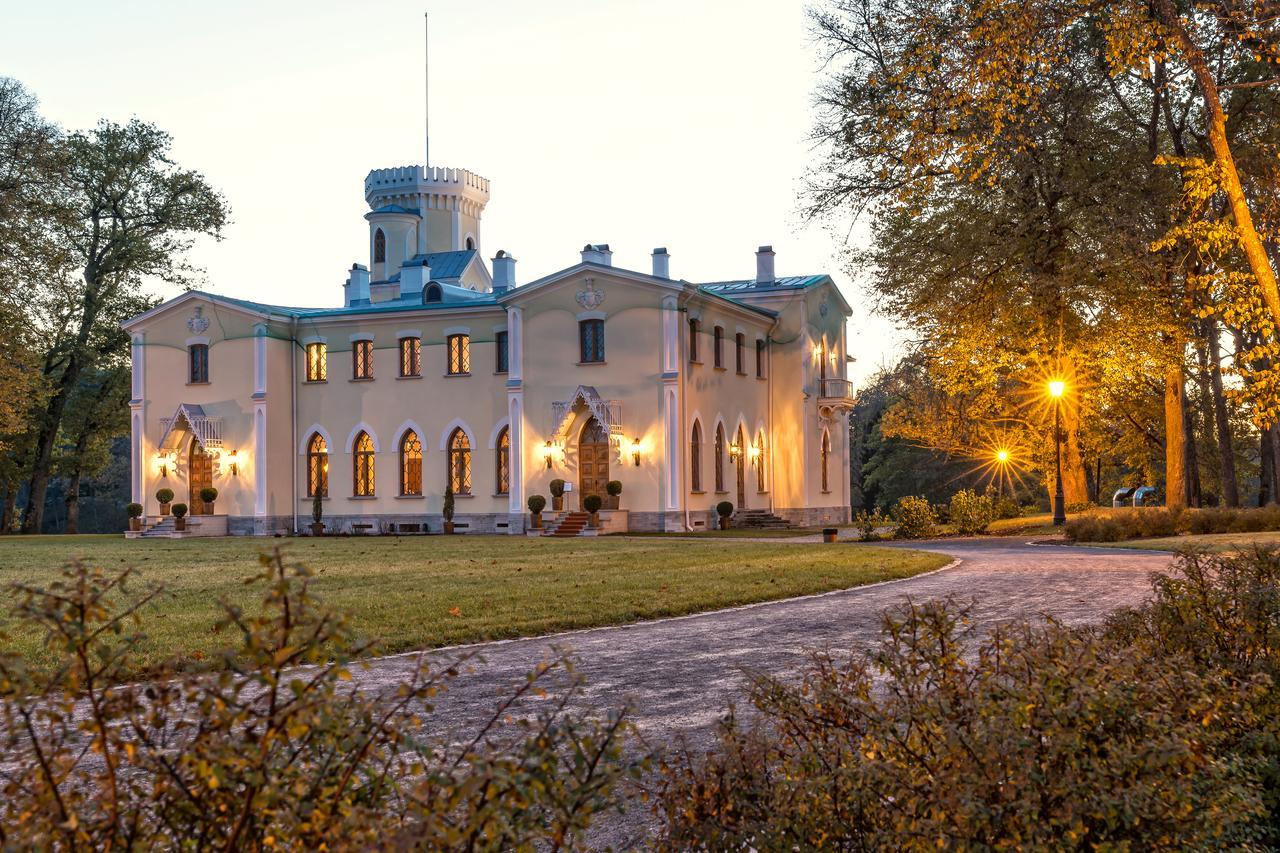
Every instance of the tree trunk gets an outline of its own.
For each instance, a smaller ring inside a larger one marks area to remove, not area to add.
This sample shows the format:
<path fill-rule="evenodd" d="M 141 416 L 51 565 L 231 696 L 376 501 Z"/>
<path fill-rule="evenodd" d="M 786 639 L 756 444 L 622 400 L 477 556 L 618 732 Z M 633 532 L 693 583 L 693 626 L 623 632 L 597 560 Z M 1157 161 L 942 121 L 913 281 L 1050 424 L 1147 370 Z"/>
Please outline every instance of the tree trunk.
<path fill-rule="evenodd" d="M 1270 503 L 1272 493 L 1271 486 L 1274 476 L 1274 458 L 1269 428 L 1259 433 L 1260 467 L 1259 488 L 1257 502 L 1257 506 L 1262 507 Z"/>
<path fill-rule="evenodd" d="M 1234 508 L 1240 506 L 1240 500 L 1231 430 L 1221 371 L 1221 356 L 1218 325 L 1215 319 L 1211 317 L 1205 321 L 1208 362 L 1208 371 L 1214 414 L 1213 420 L 1220 461 L 1221 492 L 1223 506 Z"/>
<path fill-rule="evenodd" d="M 81 470 L 79 465 L 77 464 L 68 482 L 65 503 L 67 516 L 64 530 L 65 534 L 78 534 L 79 508 L 79 493 L 81 478 Z"/>
<path fill-rule="evenodd" d="M 1184 389 L 1183 402 L 1183 416 L 1186 482 L 1186 494 L 1187 506 L 1199 508 L 1202 504 L 1202 493 L 1198 459 L 1198 455 L 1192 411 L 1190 401 L 1186 399 Z"/>
<path fill-rule="evenodd" d="M 15 509 L 18 489 L 15 483 L 4 482 L 0 491 L 0 495 L 3 499 L 3 508 L 0 512 L 0 534 L 8 534 L 13 532 L 13 526 L 16 514 Z"/>
<path fill-rule="evenodd" d="M 1078 410 L 1068 405 L 1062 403 L 1062 424 L 1065 435 L 1062 460 L 1064 499 L 1067 506 L 1089 502 L 1089 492 L 1087 479 L 1079 437 L 1080 420 Z"/>
<path fill-rule="evenodd" d="M 83 361 L 81 354 L 87 343 L 89 322 L 82 320 L 84 324 L 77 339 L 77 345 L 69 357 L 66 368 L 58 380 L 57 389 L 50 399 L 39 425 L 35 442 L 35 453 L 29 483 L 27 500 L 22 523 L 22 532 L 27 534 L 40 533 L 44 515 L 44 506 L 51 472 L 53 450 L 69 398 L 83 371 Z"/>
<path fill-rule="evenodd" d="M 1255 227 L 1226 133 L 1226 121 L 1215 76 L 1202 52 L 1192 39 L 1172 0 L 1155 0 L 1154 6 L 1162 23 L 1168 28 L 1195 76 L 1202 97 L 1210 146 L 1219 165 L 1223 188 L 1230 204 L 1240 243 L 1263 300 L 1276 324 L 1280 326 L 1280 288 L 1263 243 Z"/>
<path fill-rule="evenodd" d="M 1186 437 L 1184 414 L 1185 391 L 1181 366 L 1175 365 L 1166 370 L 1164 400 L 1166 435 L 1165 449 L 1166 463 L 1166 506 L 1171 509 L 1186 508 L 1188 488 L 1186 462 Z"/>

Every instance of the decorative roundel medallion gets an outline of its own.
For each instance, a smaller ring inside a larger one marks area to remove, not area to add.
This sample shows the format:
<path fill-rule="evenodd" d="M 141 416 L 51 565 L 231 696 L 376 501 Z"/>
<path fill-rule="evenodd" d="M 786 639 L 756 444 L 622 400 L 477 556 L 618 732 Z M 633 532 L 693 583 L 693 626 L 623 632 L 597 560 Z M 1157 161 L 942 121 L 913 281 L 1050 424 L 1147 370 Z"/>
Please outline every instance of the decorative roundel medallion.
<path fill-rule="evenodd" d="M 210 322 L 207 318 L 203 316 L 203 306 L 197 306 L 194 310 L 194 314 L 188 319 L 187 324 L 189 330 L 194 334 L 202 334 L 208 330 Z"/>
<path fill-rule="evenodd" d="M 585 310 L 593 310 L 599 307 L 605 300 L 605 293 L 601 290 L 595 287 L 593 279 L 586 279 L 586 288 L 577 292 L 576 296 L 576 300 Z"/>

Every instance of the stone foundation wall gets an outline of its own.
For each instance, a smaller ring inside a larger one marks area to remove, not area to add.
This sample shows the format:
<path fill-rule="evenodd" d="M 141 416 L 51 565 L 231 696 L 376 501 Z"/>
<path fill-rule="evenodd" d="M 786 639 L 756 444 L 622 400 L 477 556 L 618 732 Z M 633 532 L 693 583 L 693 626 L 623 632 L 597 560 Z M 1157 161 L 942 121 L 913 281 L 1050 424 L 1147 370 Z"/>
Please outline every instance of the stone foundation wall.
<path fill-rule="evenodd" d="M 848 524 L 851 519 L 851 509 L 847 506 L 838 506 L 834 507 L 776 508 L 773 513 L 796 526 L 809 527 L 828 525 Z"/>
<path fill-rule="evenodd" d="M 440 513 L 430 514 L 401 514 L 331 515 L 323 518 L 326 533 L 331 535 L 356 534 L 355 525 L 372 525 L 357 532 L 367 535 L 378 535 L 394 532 L 392 525 L 410 524 L 424 525 L 424 532 L 442 533 L 444 519 Z M 525 515 L 493 514 L 458 514 L 454 518 L 456 533 L 480 533 L 491 534 L 522 533 L 527 522 Z M 234 516 L 228 519 L 228 534 L 235 536 L 272 536 L 283 530 L 287 536 L 292 530 L 293 516 L 276 516 L 261 518 Z M 298 516 L 299 534 L 308 535 L 311 518 L 308 514 Z"/>

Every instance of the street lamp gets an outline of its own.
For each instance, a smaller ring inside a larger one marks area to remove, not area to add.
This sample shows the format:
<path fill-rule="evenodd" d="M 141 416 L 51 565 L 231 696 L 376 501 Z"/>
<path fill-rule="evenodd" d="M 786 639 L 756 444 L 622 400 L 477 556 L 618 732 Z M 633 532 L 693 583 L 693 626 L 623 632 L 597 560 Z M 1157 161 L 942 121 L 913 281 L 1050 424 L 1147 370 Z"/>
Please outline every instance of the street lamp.
<path fill-rule="evenodd" d="M 1048 381 L 1048 392 L 1053 401 L 1054 406 L 1056 479 L 1053 503 L 1053 525 L 1060 526 L 1065 525 L 1065 502 L 1062 479 L 1061 438 L 1060 412 L 1061 408 L 1061 400 L 1065 392 L 1065 382 L 1059 379 Z"/>

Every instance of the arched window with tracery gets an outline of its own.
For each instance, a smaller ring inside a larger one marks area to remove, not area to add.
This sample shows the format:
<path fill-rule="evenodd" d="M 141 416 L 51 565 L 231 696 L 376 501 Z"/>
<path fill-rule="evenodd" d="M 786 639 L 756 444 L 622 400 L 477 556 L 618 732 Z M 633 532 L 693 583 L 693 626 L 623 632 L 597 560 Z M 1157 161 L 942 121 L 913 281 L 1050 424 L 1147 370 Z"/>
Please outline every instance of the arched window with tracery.
<path fill-rule="evenodd" d="M 355 496 L 362 497 L 374 496 L 375 492 L 375 448 L 371 437 L 365 432 L 361 430 L 353 443 L 353 492 Z"/>
<path fill-rule="evenodd" d="M 328 497 L 328 455 L 327 444 L 323 436 L 318 432 L 311 435 L 307 447 L 307 497 L 315 497 L 317 494 L 322 497 Z"/>
<path fill-rule="evenodd" d="M 510 435 L 508 427 L 504 427 L 499 434 L 496 445 L 495 474 L 496 494 L 503 495 L 508 494 L 510 489 L 511 455 Z"/>
<path fill-rule="evenodd" d="M 452 433 L 448 441 L 449 471 L 449 484 L 454 494 L 471 494 L 471 446 L 467 434 L 460 428 L 456 428 Z"/>
<path fill-rule="evenodd" d="M 421 441 L 416 433 L 412 430 L 406 430 L 401 440 L 400 447 L 400 494 L 407 496 L 418 496 L 422 494 L 422 466 L 423 458 Z"/>
<path fill-rule="evenodd" d="M 829 432 L 824 429 L 822 435 L 820 450 L 821 472 L 821 490 L 824 494 L 830 491 L 829 480 L 829 460 L 831 449 Z"/>
<path fill-rule="evenodd" d="M 754 460 L 758 491 L 763 492 L 767 491 L 766 475 L 766 448 L 763 433 L 763 429 L 756 435 Z"/>
<path fill-rule="evenodd" d="M 691 433 L 690 445 L 691 485 L 691 492 L 702 492 L 701 458 L 702 454 L 702 433 L 700 422 L 695 420 Z"/>
<path fill-rule="evenodd" d="M 380 228 L 375 231 L 373 257 L 374 263 L 385 263 L 386 255 L 386 242 L 384 232 Z"/>
<path fill-rule="evenodd" d="M 722 424 L 717 424 L 715 437 L 714 456 L 715 492 L 725 492 L 724 479 L 724 470 L 725 436 Z"/>

